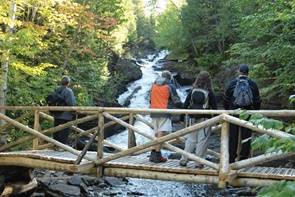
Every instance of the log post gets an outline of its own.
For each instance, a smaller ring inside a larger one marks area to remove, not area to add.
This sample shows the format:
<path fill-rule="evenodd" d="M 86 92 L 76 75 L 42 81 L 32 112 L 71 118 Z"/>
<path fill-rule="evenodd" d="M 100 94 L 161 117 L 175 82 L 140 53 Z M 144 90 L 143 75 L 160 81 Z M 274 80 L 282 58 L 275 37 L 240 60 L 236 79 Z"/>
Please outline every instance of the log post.
<path fill-rule="evenodd" d="M 239 128 L 238 131 L 238 136 L 237 149 L 237 153 L 236 151 L 237 155 L 236 161 L 239 161 L 241 156 L 242 144 L 242 127 L 241 126 L 237 127 Z"/>
<path fill-rule="evenodd" d="M 103 154 L 104 140 L 104 117 L 102 113 L 103 112 L 99 112 L 98 117 L 98 126 L 99 130 L 97 140 L 97 145 L 98 143 L 97 150 L 97 160 L 103 158 Z M 103 175 L 103 170 L 102 165 L 97 167 L 97 172 L 96 172 L 98 177 L 102 177 Z"/>
<path fill-rule="evenodd" d="M 130 128 L 128 128 L 128 148 L 131 148 L 136 146 L 136 140 L 134 131 Z M 134 114 L 132 113 L 130 113 L 129 118 L 129 125 L 133 125 L 134 127 Z"/>
<path fill-rule="evenodd" d="M 222 122 L 221 137 L 220 156 L 220 167 L 219 176 L 218 187 L 221 188 L 225 188 L 229 179 L 230 166 L 229 165 L 229 126 L 230 124 L 228 122 L 224 121 Z"/>
<path fill-rule="evenodd" d="M 40 124 L 39 122 L 40 118 L 39 114 L 39 110 L 37 110 L 35 111 L 34 120 L 34 130 L 39 131 L 40 131 Z M 33 149 L 36 150 L 39 144 L 40 141 L 42 145 L 42 139 L 40 138 L 35 138 L 33 141 Z"/>

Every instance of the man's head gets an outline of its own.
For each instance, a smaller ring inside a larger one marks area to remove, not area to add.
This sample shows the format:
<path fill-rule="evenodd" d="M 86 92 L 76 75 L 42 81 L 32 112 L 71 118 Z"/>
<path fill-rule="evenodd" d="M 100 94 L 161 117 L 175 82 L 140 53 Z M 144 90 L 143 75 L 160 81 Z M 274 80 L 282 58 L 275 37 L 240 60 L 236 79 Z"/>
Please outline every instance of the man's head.
<path fill-rule="evenodd" d="M 70 78 L 67 76 L 63 76 L 61 80 L 61 85 L 69 85 L 70 83 Z"/>
<path fill-rule="evenodd" d="M 244 64 L 240 66 L 239 69 L 240 74 L 244 75 L 248 75 L 249 71 L 249 69 L 248 65 Z"/>
<path fill-rule="evenodd" d="M 163 71 L 161 76 L 164 78 L 169 79 L 167 80 L 171 80 L 171 74 L 168 70 L 164 70 L 166 71 Z"/>

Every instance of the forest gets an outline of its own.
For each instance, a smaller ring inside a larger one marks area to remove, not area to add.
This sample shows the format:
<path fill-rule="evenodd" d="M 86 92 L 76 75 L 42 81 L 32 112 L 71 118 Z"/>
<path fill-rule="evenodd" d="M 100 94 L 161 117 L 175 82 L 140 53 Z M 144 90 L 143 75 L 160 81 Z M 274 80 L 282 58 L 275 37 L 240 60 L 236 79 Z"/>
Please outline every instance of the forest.
<path fill-rule="evenodd" d="M 143 56 L 149 52 L 161 49 L 170 50 L 170 55 L 166 58 L 185 60 L 180 66 L 183 71 L 197 73 L 202 70 L 206 70 L 214 77 L 214 91 L 223 91 L 223 86 L 219 80 L 238 68 L 240 64 L 248 64 L 251 69 L 251 76 L 259 85 L 264 100 L 270 103 L 275 100 L 284 103 L 295 102 L 287 99 L 294 93 L 295 85 L 294 71 L 295 67 L 295 1 L 289 0 L 275 0 L 269 1 L 257 0 L 240 1 L 236 0 L 64 0 L 0 0 L 0 55 L 1 61 L 0 106 L 44 106 L 46 97 L 57 85 L 62 75 L 68 75 L 72 80 L 71 87 L 75 94 L 78 106 L 92 106 L 94 100 L 100 100 L 115 102 L 118 95 L 116 86 L 124 81 L 124 75 L 116 73 L 111 77 L 108 66 L 114 53 L 120 58 L 129 59 L 135 56 Z M 279 107 L 287 107 L 283 104 Z"/>
<path fill-rule="evenodd" d="M 107 66 L 114 52 L 121 58 L 129 58 L 142 55 L 147 51 L 159 49 L 165 49 L 171 51 L 168 58 L 186 60 L 184 64 L 180 65 L 184 71 L 196 73 L 201 70 L 208 70 L 214 78 L 216 91 L 222 91 L 224 87 L 220 87 L 218 79 L 229 70 L 236 69 L 240 64 L 245 63 L 251 67 L 251 77 L 257 81 L 265 100 L 270 100 L 274 98 L 286 98 L 294 93 L 295 80 L 292 74 L 294 67 L 294 28 L 294 11 L 295 3 L 291 1 L 268 1 L 252 0 L 245 2 L 234 0 L 211 1 L 201 0 L 177 0 L 172 1 L 146 0 L 116 0 L 112 1 L 104 0 L 52 0 L 48 1 L 34 0 L 3 0 L 0 4 L 0 16 L 1 74 L 0 99 L 1 105 L 17 106 L 22 105 L 44 105 L 44 98 L 56 85 L 62 75 L 69 75 L 72 79 L 72 86 L 78 101 L 78 105 L 91 106 L 94 99 L 102 99 L 115 102 L 117 95 L 114 87 L 125 78 L 118 72 L 111 78 Z"/>

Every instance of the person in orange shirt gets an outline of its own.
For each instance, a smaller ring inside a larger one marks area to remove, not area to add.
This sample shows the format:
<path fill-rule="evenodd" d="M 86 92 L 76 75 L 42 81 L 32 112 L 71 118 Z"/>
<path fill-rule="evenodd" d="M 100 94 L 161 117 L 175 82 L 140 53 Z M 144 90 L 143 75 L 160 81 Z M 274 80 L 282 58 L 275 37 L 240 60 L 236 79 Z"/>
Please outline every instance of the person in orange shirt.
<path fill-rule="evenodd" d="M 171 81 L 172 77 L 171 73 L 167 70 L 162 72 L 162 76 L 157 78 L 152 86 L 150 94 L 150 108 L 155 109 L 172 109 L 174 106 L 178 108 L 182 108 L 182 103 L 178 94 L 177 93 L 176 88 Z M 171 132 L 172 132 L 172 123 L 171 119 L 172 115 L 165 113 L 155 113 L 150 115 L 153 121 L 154 129 L 156 138 L 159 138 Z M 156 163 L 165 162 L 168 160 L 166 158 L 162 157 L 161 152 L 162 144 L 157 144 L 151 152 L 149 160 Z"/>

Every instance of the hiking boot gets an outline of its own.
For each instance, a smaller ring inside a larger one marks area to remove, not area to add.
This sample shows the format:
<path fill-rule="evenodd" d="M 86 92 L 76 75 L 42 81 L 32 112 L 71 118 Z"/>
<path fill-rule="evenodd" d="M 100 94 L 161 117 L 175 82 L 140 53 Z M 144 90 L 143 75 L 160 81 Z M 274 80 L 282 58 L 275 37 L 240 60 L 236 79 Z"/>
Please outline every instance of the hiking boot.
<path fill-rule="evenodd" d="M 149 157 L 149 161 L 154 162 L 155 154 L 155 150 L 152 150 L 150 156 Z"/>
<path fill-rule="evenodd" d="M 186 166 L 188 162 L 186 159 L 182 159 L 179 161 L 179 165 L 182 166 Z"/>
<path fill-rule="evenodd" d="M 205 165 L 197 164 L 196 163 L 195 168 L 202 169 L 204 166 Z"/>
<path fill-rule="evenodd" d="M 167 161 L 167 159 L 161 156 L 161 152 L 155 152 L 155 154 L 153 162 L 158 163 L 162 163 Z"/>

